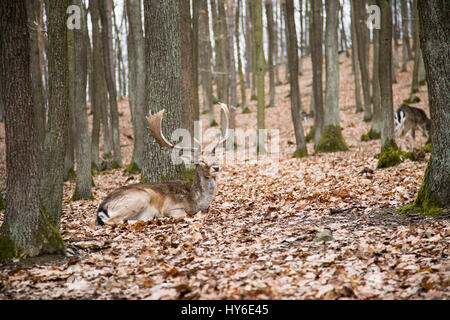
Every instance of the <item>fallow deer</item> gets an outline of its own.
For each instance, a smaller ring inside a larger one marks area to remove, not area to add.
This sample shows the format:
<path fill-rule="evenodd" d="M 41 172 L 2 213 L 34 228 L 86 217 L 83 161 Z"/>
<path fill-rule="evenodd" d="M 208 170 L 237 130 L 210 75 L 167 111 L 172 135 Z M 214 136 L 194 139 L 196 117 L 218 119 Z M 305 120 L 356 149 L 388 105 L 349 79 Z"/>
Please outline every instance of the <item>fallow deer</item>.
<path fill-rule="evenodd" d="M 219 170 L 219 165 L 203 156 L 206 152 L 200 144 L 200 148 L 187 148 L 194 152 L 200 152 L 200 161 L 196 165 L 195 176 L 192 182 L 172 181 L 157 183 L 142 183 L 124 186 L 115 190 L 105 198 L 98 208 L 97 217 L 97 225 L 112 224 L 118 224 L 127 220 L 147 220 L 157 217 L 181 217 L 189 213 L 195 213 L 201 211 L 207 211 L 215 195 L 216 189 L 216 176 Z M 154 115 L 150 114 L 147 118 L 150 132 L 160 146 L 173 149 L 186 149 L 186 148 L 175 145 L 164 137 L 161 127 L 164 109 Z M 224 104 L 220 104 L 225 114 L 226 129 L 222 139 L 218 139 L 213 145 L 212 151 L 229 138 L 229 108 Z M 194 139 L 198 145 L 198 140 Z"/>
<path fill-rule="evenodd" d="M 412 141 L 412 147 L 414 150 L 415 144 L 415 130 L 420 129 L 423 135 L 428 138 L 431 127 L 431 121 L 422 109 L 417 108 L 402 104 L 397 110 L 394 115 L 395 125 L 395 131 L 399 133 L 402 137 L 409 131 L 411 131 Z"/>

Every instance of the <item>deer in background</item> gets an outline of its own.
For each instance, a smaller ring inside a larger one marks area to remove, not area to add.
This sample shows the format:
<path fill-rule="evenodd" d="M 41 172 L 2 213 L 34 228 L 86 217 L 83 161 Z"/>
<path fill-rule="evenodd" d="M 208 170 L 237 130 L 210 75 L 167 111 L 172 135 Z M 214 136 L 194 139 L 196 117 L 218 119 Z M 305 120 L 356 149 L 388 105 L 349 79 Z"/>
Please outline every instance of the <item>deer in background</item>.
<path fill-rule="evenodd" d="M 415 130 L 420 129 L 424 137 L 429 137 L 431 126 L 431 121 L 422 109 L 417 108 L 402 104 L 397 110 L 394 115 L 395 125 L 395 131 L 401 135 L 399 136 L 404 136 L 407 132 L 411 131 L 412 141 L 412 149 L 416 148 L 415 147 Z"/>
<path fill-rule="evenodd" d="M 157 217 L 181 217 L 189 213 L 195 213 L 199 211 L 207 211 L 215 195 L 216 189 L 216 176 L 219 171 L 219 166 L 214 161 L 208 160 L 204 157 L 205 151 L 198 141 L 194 139 L 201 148 L 186 148 L 175 145 L 165 138 L 162 132 L 162 121 L 164 109 L 154 115 L 150 114 L 147 118 L 150 132 L 160 146 L 165 148 L 189 150 L 193 152 L 200 152 L 200 161 L 196 165 L 195 176 L 193 182 L 172 181 L 157 183 L 142 183 L 119 187 L 107 196 L 99 206 L 97 214 L 97 225 L 112 224 L 118 224 L 127 220 L 147 220 Z M 229 138 L 229 110 L 227 106 L 221 103 L 220 105 L 224 112 L 226 125 L 225 134 L 213 144 L 212 152 L 221 144 Z"/>

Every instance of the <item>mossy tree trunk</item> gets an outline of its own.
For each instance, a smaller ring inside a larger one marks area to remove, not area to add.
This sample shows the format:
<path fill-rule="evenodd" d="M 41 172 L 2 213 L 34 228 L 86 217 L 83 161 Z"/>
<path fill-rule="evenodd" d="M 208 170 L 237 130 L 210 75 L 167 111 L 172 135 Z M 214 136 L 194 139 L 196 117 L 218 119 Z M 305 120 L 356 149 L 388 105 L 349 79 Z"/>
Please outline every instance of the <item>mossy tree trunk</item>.
<path fill-rule="evenodd" d="M 325 34 L 326 72 L 325 102 L 324 127 L 321 138 L 316 147 L 316 152 L 323 152 L 346 151 L 348 148 L 342 136 L 340 124 L 339 103 L 339 85 L 338 36 L 338 14 L 339 2 L 332 0 L 326 0 L 326 36 Z"/>
<path fill-rule="evenodd" d="M 0 84 L 5 102 L 6 123 L 5 127 L 6 135 L 6 209 L 3 223 L 0 230 L 0 261 L 37 255 L 43 253 L 63 252 L 64 248 L 64 243 L 57 229 L 53 227 L 47 216 L 41 208 L 40 194 L 39 150 L 39 140 L 34 117 L 33 97 L 30 73 L 30 41 L 27 26 L 27 17 L 25 0 L 11 2 L 3 1 L 0 5 L 0 61 L 3 80 Z M 54 40 L 54 12 L 50 6 L 49 11 L 49 40 Z M 50 50 L 54 43 L 49 43 Z M 59 2 L 64 5 L 64 1 Z"/>
<path fill-rule="evenodd" d="M 81 8 L 81 29 L 74 29 L 74 59 L 75 63 L 74 72 L 75 81 L 74 88 L 74 119 L 77 129 L 77 133 L 74 138 L 77 169 L 77 177 L 76 181 L 75 192 L 72 198 L 73 200 L 84 199 L 88 199 L 92 198 L 91 190 L 92 186 L 91 161 L 91 145 L 87 105 L 86 100 L 87 76 L 87 50 L 85 38 L 85 25 L 86 23 L 82 0 L 74 0 L 71 2 Z"/>
<path fill-rule="evenodd" d="M 431 120 L 432 124 L 431 137 L 432 150 L 422 184 L 415 201 L 413 207 L 427 214 L 438 214 L 442 212 L 442 208 L 450 208 L 450 115 L 449 111 L 450 73 L 450 54 L 448 48 L 450 41 L 450 30 L 448 22 L 448 3 L 444 0 L 429 1 L 425 0 L 418 0 L 418 8 L 420 27 L 420 45 L 422 50 L 427 79 Z"/>
<path fill-rule="evenodd" d="M 163 135 L 169 139 L 174 131 L 182 127 L 182 121 L 181 117 L 183 108 L 181 94 L 182 88 L 180 33 L 180 25 L 179 2 L 175 0 L 166 1 L 144 0 L 144 14 L 146 35 L 145 40 L 146 70 L 146 90 L 145 105 L 153 115 L 162 109 L 166 110 L 162 125 Z M 144 142 L 146 150 L 142 170 L 142 180 L 150 182 L 160 182 L 164 180 L 182 179 L 184 174 L 184 165 L 173 163 L 171 157 L 172 150 L 162 149 L 147 131 Z"/>
<path fill-rule="evenodd" d="M 69 130 L 69 88 L 67 30 L 67 25 L 66 27 L 68 0 L 56 1 L 47 0 L 46 4 L 48 39 L 47 51 L 48 61 L 48 71 L 49 79 L 48 83 L 49 105 L 47 132 L 45 139 L 43 157 L 43 172 L 45 173 L 42 177 L 40 191 L 42 204 L 45 209 L 52 224 L 58 231 L 60 227 L 62 206 L 64 166 L 64 159 Z"/>
<path fill-rule="evenodd" d="M 377 4 L 381 10 L 381 26 L 379 38 L 379 74 L 385 75 L 382 80 L 380 78 L 381 112 L 381 153 L 378 161 L 377 168 L 381 168 L 394 166 L 402 161 L 398 153 L 398 148 L 395 142 L 394 127 L 393 102 L 392 87 L 392 75 L 391 71 L 392 65 L 392 21 L 391 0 L 377 0 Z"/>
<path fill-rule="evenodd" d="M 322 46 L 323 22 L 321 14 L 322 0 L 311 0 L 311 49 L 313 77 L 314 112 L 314 126 L 315 130 L 314 139 L 314 144 L 316 147 L 321 138 L 324 124 L 323 95 L 322 78 L 323 59 Z"/>
<path fill-rule="evenodd" d="M 298 63 L 296 30 L 294 16 L 294 7 L 293 0 L 286 0 L 283 5 L 286 29 L 286 37 L 287 41 L 290 87 L 291 113 L 296 141 L 296 149 L 293 156 L 296 157 L 300 157 L 307 156 L 306 139 L 305 141 L 304 131 L 302 123 L 301 112 L 302 111 L 300 89 L 298 81 Z"/>

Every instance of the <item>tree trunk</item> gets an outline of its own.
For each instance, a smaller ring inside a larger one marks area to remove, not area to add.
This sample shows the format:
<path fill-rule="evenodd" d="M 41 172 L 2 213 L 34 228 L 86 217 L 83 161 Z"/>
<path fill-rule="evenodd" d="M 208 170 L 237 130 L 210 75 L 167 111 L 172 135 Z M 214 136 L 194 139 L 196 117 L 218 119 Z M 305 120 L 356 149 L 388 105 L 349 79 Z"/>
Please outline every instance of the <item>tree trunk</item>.
<path fill-rule="evenodd" d="M 120 137 L 118 113 L 117 95 L 114 77 L 114 72 L 112 42 L 112 0 L 106 0 L 104 1 L 99 1 L 98 4 L 102 29 L 103 58 L 105 75 L 109 98 L 111 117 L 112 138 L 113 150 L 113 168 L 123 167 L 120 145 Z"/>
<path fill-rule="evenodd" d="M 401 162 L 400 156 L 396 152 L 398 148 L 395 142 L 394 127 L 393 97 L 392 92 L 392 75 L 391 71 L 392 65 L 392 12 L 391 0 L 377 0 L 377 4 L 381 10 L 381 27 L 379 37 L 380 42 L 379 47 L 379 75 L 384 75 L 382 80 L 380 77 L 381 115 L 381 153 L 377 164 L 377 168 L 381 168 L 394 166 Z"/>
<path fill-rule="evenodd" d="M 237 99 L 236 76 L 236 68 L 235 57 L 234 50 L 235 52 L 234 43 L 234 37 L 236 28 L 235 19 L 235 5 L 234 0 L 227 0 L 227 13 L 228 43 L 228 63 L 230 96 L 230 101 L 229 105 L 230 113 L 230 128 L 235 129 L 235 112 L 237 105 Z"/>
<path fill-rule="evenodd" d="M 315 147 L 319 143 L 322 133 L 324 121 L 323 99 L 322 76 L 323 55 L 322 50 L 322 18 L 320 10 L 322 5 L 322 0 L 310 0 L 312 17 L 311 22 L 311 52 L 312 58 L 313 80 L 314 108 L 314 127 L 315 129 L 314 142 Z"/>
<path fill-rule="evenodd" d="M 420 56 L 419 35 L 419 26 L 418 17 L 417 4 L 417 0 L 414 0 L 413 4 L 412 5 L 412 10 L 414 17 L 414 22 L 415 26 L 414 30 L 413 39 L 415 51 L 414 56 L 414 64 L 412 76 L 411 88 L 410 95 L 412 99 L 413 94 L 418 92 L 419 90 L 419 83 L 418 79 L 419 67 Z"/>
<path fill-rule="evenodd" d="M 353 11 L 354 11 L 356 38 L 358 53 L 359 62 L 361 73 L 361 79 L 363 92 L 364 104 L 364 114 L 363 121 L 370 121 L 372 118 L 372 113 L 371 109 L 369 77 L 368 66 L 366 58 L 367 58 L 367 54 L 365 48 L 367 42 L 368 42 L 365 22 L 363 18 L 364 9 L 363 6 L 363 2 L 359 0 L 352 0 Z"/>
<path fill-rule="evenodd" d="M 74 103 L 74 118 L 77 128 L 77 134 L 74 138 L 77 169 L 77 175 L 75 191 L 72 200 L 84 199 L 88 199 L 92 198 L 91 190 L 92 186 L 91 163 L 91 146 L 86 98 L 87 76 L 87 51 L 85 39 L 85 26 L 86 22 L 82 2 L 82 0 L 75 0 L 71 2 L 81 8 L 81 29 L 74 29 L 74 51 L 75 71 L 74 75 L 75 79 L 74 92 L 75 90 Z"/>
<path fill-rule="evenodd" d="M 42 77 L 40 62 L 40 53 L 38 41 L 39 34 L 42 32 L 43 26 L 41 24 L 41 6 L 40 1 L 36 0 L 31 1 L 26 1 L 27 9 L 29 33 L 30 35 L 30 46 L 31 50 L 30 54 L 31 62 L 31 68 L 30 68 L 32 80 L 34 111 L 36 128 L 38 133 L 39 149 L 39 157 L 41 153 L 45 136 L 45 124 L 46 116 L 45 111 L 44 88 Z"/>
<path fill-rule="evenodd" d="M 42 204 L 53 226 L 59 231 L 61 219 L 63 189 L 64 159 L 69 129 L 69 86 L 67 32 L 66 20 L 67 16 L 66 12 L 68 5 L 68 0 L 56 1 L 46 0 L 48 43 L 47 48 L 49 83 L 48 81 L 49 104 L 47 131 L 45 139 L 43 157 L 43 174 L 40 187 L 40 193 Z"/>
<path fill-rule="evenodd" d="M 100 21 L 98 4 L 98 0 L 93 0 L 89 2 L 92 28 L 92 41 L 93 63 L 93 70 L 94 76 L 93 85 L 94 83 L 93 91 L 94 91 L 92 103 L 93 105 L 92 109 L 98 109 L 101 117 L 101 121 L 103 142 L 103 157 L 106 158 L 111 156 L 112 142 L 109 123 L 108 102 L 104 63 L 103 60 L 103 52 L 100 28 L 99 23 Z"/>
<path fill-rule="evenodd" d="M 35 124 L 32 87 L 30 73 L 30 40 L 27 25 L 27 15 L 25 1 L 0 2 L 0 70 L 4 81 L 0 83 L 5 101 L 6 165 L 6 209 L 3 223 L 0 230 L 0 261 L 8 260 L 18 257 L 34 256 L 43 253 L 63 252 L 64 248 L 64 243 L 57 229 L 52 226 L 45 211 L 41 209 L 39 194 L 39 139 Z M 54 31 L 53 16 L 54 12 L 49 8 L 49 35 L 53 41 Z M 64 5 L 63 1 L 59 2 Z"/>
<path fill-rule="evenodd" d="M 247 108 L 246 90 L 246 86 L 242 65 L 242 61 L 241 52 L 240 39 L 239 20 L 240 14 L 241 0 L 238 0 L 238 2 L 236 10 L 236 24 L 235 37 L 237 49 L 238 65 L 238 71 L 240 86 L 241 104 L 242 110 L 248 109 Z"/>
<path fill-rule="evenodd" d="M 217 124 L 214 119 L 213 100 L 212 80 L 211 69 L 211 57 L 212 51 L 211 46 L 210 35 L 209 18 L 207 0 L 199 0 L 199 40 L 198 44 L 199 52 L 199 66 L 200 80 L 202 88 L 203 103 L 202 112 L 209 112 L 209 124 L 212 126 Z"/>
<path fill-rule="evenodd" d="M 379 35 L 380 31 L 377 29 L 373 29 L 373 62 L 372 75 L 373 109 L 373 119 L 370 130 L 368 134 L 370 139 L 376 139 L 380 138 L 381 126 L 381 101 L 380 88 L 379 65 L 380 46 Z"/>
<path fill-rule="evenodd" d="M 355 89 L 355 100 L 356 108 L 355 112 L 357 113 L 363 111 L 361 100 L 361 69 L 359 63 L 358 49 L 358 45 L 356 37 L 356 20 L 354 16 L 354 9 L 351 5 L 351 27 L 352 49 L 352 65 L 354 77 Z"/>
<path fill-rule="evenodd" d="M 400 0 L 401 8 L 402 24 L 401 22 L 402 30 L 402 63 L 401 72 L 406 72 L 407 70 L 408 51 L 409 43 L 408 28 L 407 21 L 408 17 L 407 10 L 407 5 L 406 0 Z"/>
<path fill-rule="evenodd" d="M 264 76 L 265 63 L 264 59 L 263 36 L 262 13 L 262 0 L 253 0 L 253 11 L 254 41 L 254 46 L 256 61 L 257 94 L 257 154 L 266 154 L 264 135 L 262 132 L 265 128 L 265 121 L 264 117 L 265 101 Z"/>
<path fill-rule="evenodd" d="M 268 60 L 269 82 L 270 99 L 269 106 L 271 107 L 275 107 L 275 89 L 274 66 L 274 47 L 275 45 L 274 40 L 274 36 L 273 7 L 272 0 L 265 0 L 265 5 L 267 22 L 268 42 L 268 57 L 267 62 Z"/>
<path fill-rule="evenodd" d="M 285 4 L 283 4 L 284 14 L 286 22 L 286 36 L 288 48 L 288 60 L 289 70 L 290 88 L 291 110 L 291 114 L 294 127 L 294 131 L 296 139 L 296 149 L 293 156 L 296 157 L 300 157 L 307 156 L 307 151 L 301 114 L 302 112 L 300 89 L 298 81 L 298 66 L 297 43 L 297 39 L 294 16 L 294 7 L 293 0 L 286 0 Z"/>
<path fill-rule="evenodd" d="M 145 148 L 144 147 L 144 137 L 146 130 L 146 123 L 145 116 L 148 112 L 145 103 L 145 66 L 144 37 L 142 25 L 141 5 L 141 1 L 126 1 L 129 26 L 128 43 L 129 83 L 129 95 L 130 107 L 132 107 L 134 120 L 133 124 L 134 134 L 134 142 L 132 162 L 127 169 L 128 172 L 138 172 L 142 169 Z"/>
<path fill-rule="evenodd" d="M 198 45 L 199 39 L 199 0 L 192 1 L 192 19 L 191 17 L 192 25 L 191 41 L 192 45 L 192 68 L 193 94 L 194 112 L 193 116 L 194 122 L 200 120 L 199 101 L 199 49 Z"/>
<path fill-rule="evenodd" d="M 435 1 L 418 0 L 418 7 L 420 27 L 420 46 L 422 50 L 427 78 L 431 123 L 431 137 L 432 151 L 423 180 L 422 185 L 412 207 L 430 215 L 437 215 L 450 208 L 450 128 L 449 105 L 448 106 L 450 87 L 449 83 L 450 55 L 448 48 L 450 41 L 450 33 L 448 21 L 448 4 L 445 0 Z"/>
<path fill-rule="evenodd" d="M 144 14 L 146 35 L 145 40 L 146 70 L 146 94 L 145 105 L 153 115 L 162 109 L 166 110 L 162 127 L 164 136 L 170 139 L 172 132 L 182 126 L 182 99 L 181 94 L 182 88 L 180 33 L 180 23 L 179 4 L 178 0 L 160 1 L 144 0 Z M 182 179 L 184 174 L 184 164 L 177 164 L 172 161 L 171 156 L 172 150 L 162 149 L 147 132 L 144 143 L 146 147 L 145 158 L 142 169 L 142 177 L 144 181 L 153 182 L 160 182 L 164 180 Z"/>
<path fill-rule="evenodd" d="M 334 0 L 326 0 L 326 27 L 325 44 L 326 66 L 325 102 L 324 122 L 324 126 L 321 138 L 316 147 L 316 151 L 321 152 L 325 152 L 346 151 L 348 148 L 342 136 L 340 124 L 339 105 L 339 84 L 338 27 L 338 12 L 339 3 Z"/>

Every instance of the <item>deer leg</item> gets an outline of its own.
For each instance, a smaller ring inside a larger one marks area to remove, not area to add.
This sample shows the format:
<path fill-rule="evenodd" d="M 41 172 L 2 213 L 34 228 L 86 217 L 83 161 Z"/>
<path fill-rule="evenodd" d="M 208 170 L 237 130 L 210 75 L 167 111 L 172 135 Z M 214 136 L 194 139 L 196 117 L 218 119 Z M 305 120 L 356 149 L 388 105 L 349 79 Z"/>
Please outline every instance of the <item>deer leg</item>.
<path fill-rule="evenodd" d="M 415 130 L 413 129 L 411 134 L 412 136 L 412 150 L 414 150 L 415 146 Z"/>
<path fill-rule="evenodd" d="M 164 212 L 164 216 L 169 217 L 179 218 L 184 217 L 187 215 L 185 210 L 180 208 L 178 209 L 174 209 L 168 210 Z"/>

